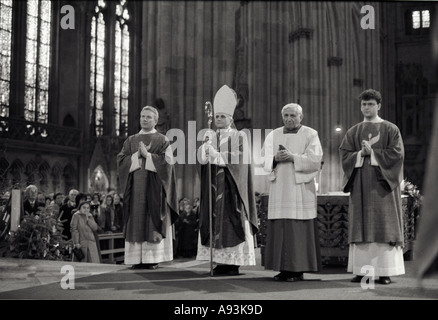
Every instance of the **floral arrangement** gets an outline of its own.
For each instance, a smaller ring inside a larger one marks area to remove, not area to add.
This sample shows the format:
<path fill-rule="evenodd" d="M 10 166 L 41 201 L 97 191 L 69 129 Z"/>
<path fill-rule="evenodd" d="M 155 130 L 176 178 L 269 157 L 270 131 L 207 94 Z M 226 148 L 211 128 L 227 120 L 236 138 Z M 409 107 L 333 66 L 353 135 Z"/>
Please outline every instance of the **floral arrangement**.
<path fill-rule="evenodd" d="M 401 182 L 401 186 L 400 184 L 402 194 L 403 194 L 408 196 L 410 201 L 410 211 L 416 211 L 418 216 L 421 206 L 423 197 L 418 188 L 418 187 L 411 182 L 406 179 L 405 179 Z"/>

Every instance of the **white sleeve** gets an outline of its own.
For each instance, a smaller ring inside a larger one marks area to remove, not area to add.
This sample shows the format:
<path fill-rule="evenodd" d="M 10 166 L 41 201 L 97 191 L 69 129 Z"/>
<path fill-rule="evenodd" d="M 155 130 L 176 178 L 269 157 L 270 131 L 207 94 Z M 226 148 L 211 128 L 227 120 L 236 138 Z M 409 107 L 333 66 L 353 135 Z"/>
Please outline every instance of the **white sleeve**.
<path fill-rule="evenodd" d="M 153 161 L 150 153 L 147 154 L 145 169 L 153 172 L 157 172 L 157 171 L 153 163 Z"/>
<path fill-rule="evenodd" d="M 263 148 L 264 158 L 264 171 L 267 172 L 271 172 L 273 167 L 274 156 L 273 147 L 273 132 L 270 132 L 266 138 L 264 144 Z"/>
<path fill-rule="evenodd" d="M 357 154 L 356 165 L 355 163 L 355 168 L 358 168 L 363 166 L 364 159 L 361 155 L 361 154 L 360 150 Z"/>
<path fill-rule="evenodd" d="M 129 170 L 129 174 L 130 173 L 139 169 L 140 169 L 140 164 L 138 156 L 138 151 L 131 155 L 131 165 Z"/>
<path fill-rule="evenodd" d="M 371 149 L 371 154 L 370 159 L 372 167 L 373 166 L 379 166 L 379 165 L 375 156 L 373 149 Z"/>

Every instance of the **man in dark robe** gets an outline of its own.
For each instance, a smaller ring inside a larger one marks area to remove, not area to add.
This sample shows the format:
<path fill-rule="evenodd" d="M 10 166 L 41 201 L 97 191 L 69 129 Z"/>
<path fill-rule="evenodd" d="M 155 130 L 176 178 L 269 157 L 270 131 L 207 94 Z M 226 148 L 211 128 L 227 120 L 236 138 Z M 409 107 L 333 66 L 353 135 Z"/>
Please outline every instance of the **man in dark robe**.
<path fill-rule="evenodd" d="M 391 284 L 390 276 L 405 274 L 403 255 L 404 236 L 403 231 L 403 215 L 401 205 L 401 195 L 400 184 L 403 178 L 404 144 L 399 130 L 396 125 L 379 117 L 378 112 L 381 107 L 381 96 L 378 91 L 370 89 L 363 91 L 359 97 L 364 121 L 357 124 L 348 130 L 342 141 L 339 149 L 344 175 L 343 192 L 350 192 L 349 209 L 349 241 L 350 245 L 347 271 L 356 275 L 351 281 L 360 282 L 364 274 L 372 274 L 379 279 L 380 284 Z M 363 266 L 373 267 L 369 270 Z"/>
<path fill-rule="evenodd" d="M 236 93 L 225 85 L 215 95 L 214 104 L 215 124 L 219 134 L 207 133 L 205 143 L 200 147 L 201 167 L 201 182 L 200 219 L 199 223 L 200 235 L 198 246 L 197 260 L 210 260 L 210 223 L 209 192 L 211 192 L 212 206 L 212 235 L 213 261 L 217 264 L 212 273 L 216 274 L 239 275 L 239 266 L 246 265 L 255 265 L 255 243 L 254 236 L 258 230 L 257 217 L 253 184 L 253 168 L 249 160 L 249 151 L 247 138 L 244 133 L 232 128 L 232 116 L 237 103 Z M 209 187 L 208 165 L 207 161 L 210 161 L 211 175 L 211 184 Z"/>
<path fill-rule="evenodd" d="M 155 108 L 146 105 L 140 113 L 140 122 L 141 128 L 140 132 L 129 137 L 125 141 L 122 149 L 117 158 L 119 179 L 121 190 L 124 190 L 124 204 L 123 231 L 125 239 L 125 264 L 131 264 L 133 269 L 140 268 L 156 269 L 160 262 L 173 260 L 173 230 L 172 226 L 178 218 L 178 209 L 175 172 L 173 164 L 174 162 L 169 140 L 155 129 L 159 117 L 158 112 Z"/>

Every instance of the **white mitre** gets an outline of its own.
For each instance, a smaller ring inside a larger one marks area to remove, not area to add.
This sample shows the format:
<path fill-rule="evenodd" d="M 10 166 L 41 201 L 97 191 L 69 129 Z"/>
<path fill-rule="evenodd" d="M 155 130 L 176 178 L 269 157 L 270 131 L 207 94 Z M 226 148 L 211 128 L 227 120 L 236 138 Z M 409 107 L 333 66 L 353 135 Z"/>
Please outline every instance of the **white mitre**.
<path fill-rule="evenodd" d="M 224 113 L 233 116 L 237 103 L 237 95 L 234 90 L 233 90 L 226 85 L 223 85 L 217 92 L 215 96 L 213 104 L 214 111 L 215 115 L 217 113 Z"/>

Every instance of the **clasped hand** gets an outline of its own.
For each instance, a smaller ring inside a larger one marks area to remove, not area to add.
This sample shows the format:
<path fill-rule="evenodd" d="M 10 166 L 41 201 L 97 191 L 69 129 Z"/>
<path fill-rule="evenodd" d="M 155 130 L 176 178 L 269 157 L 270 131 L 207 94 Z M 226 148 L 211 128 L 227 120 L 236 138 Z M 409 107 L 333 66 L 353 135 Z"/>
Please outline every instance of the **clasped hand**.
<path fill-rule="evenodd" d="M 275 160 L 278 162 L 294 162 L 293 154 L 288 150 L 286 149 L 282 150 L 279 150 L 275 156 Z"/>
<path fill-rule="evenodd" d="M 361 153 L 362 157 L 369 156 L 371 153 L 371 146 L 368 141 L 364 140 L 362 142 L 362 146 Z"/>
<path fill-rule="evenodd" d="M 148 153 L 149 153 L 144 143 L 145 142 L 140 141 L 139 144 L 139 150 L 138 150 L 141 156 L 145 158 L 147 158 Z"/>

